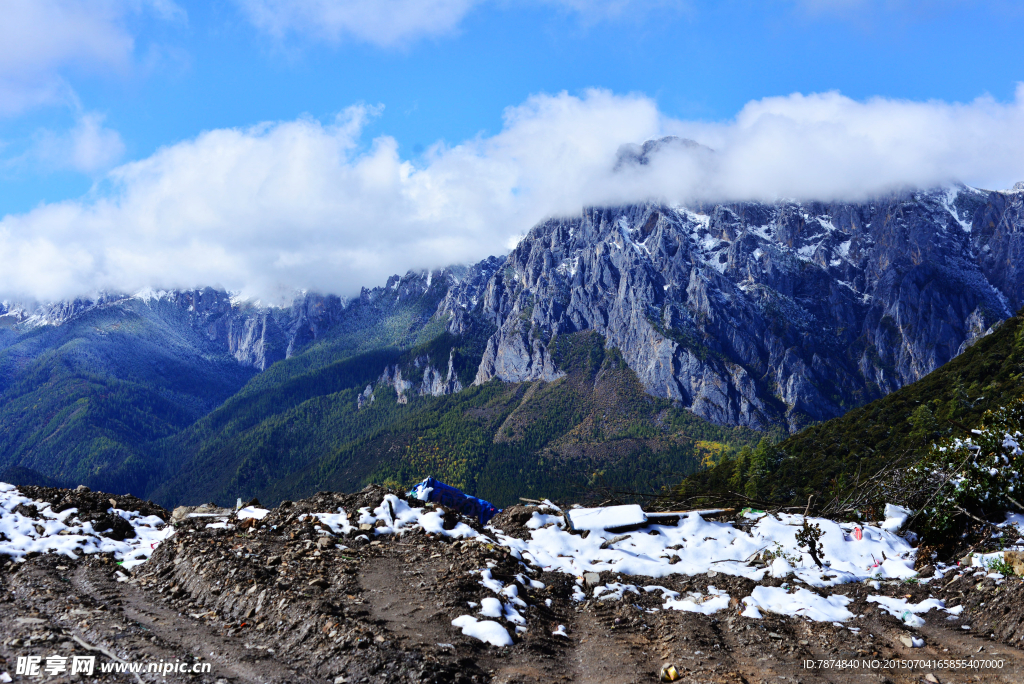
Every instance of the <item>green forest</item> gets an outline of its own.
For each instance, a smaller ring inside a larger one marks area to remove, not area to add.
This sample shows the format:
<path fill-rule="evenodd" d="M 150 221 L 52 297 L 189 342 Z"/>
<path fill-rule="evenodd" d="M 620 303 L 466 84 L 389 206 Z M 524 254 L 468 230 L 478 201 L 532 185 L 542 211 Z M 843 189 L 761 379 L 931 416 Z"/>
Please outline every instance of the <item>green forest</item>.
<path fill-rule="evenodd" d="M 812 494 L 820 502 L 829 501 L 885 467 L 895 464 L 911 465 L 925 458 L 931 445 L 951 436 L 969 436 L 987 411 L 997 411 L 1024 396 L 1024 311 L 1006 320 L 958 356 L 920 380 L 842 416 L 805 429 L 774 445 L 768 439 L 753 449 L 745 449 L 686 479 L 675 493 L 678 500 L 695 502 L 739 495 L 764 503 L 803 505 Z"/>
<path fill-rule="evenodd" d="M 223 502 L 257 495 L 265 504 L 322 490 L 352 490 L 372 481 L 407 487 L 429 475 L 502 505 L 527 497 L 631 499 L 655 496 L 705 463 L 758 443 L 763 435 L 748 429 L 716 426 L 647 394 L 616 350 L 605 350 L 603 338 L 593 332 L 558 337 L 553 348 L 556 364 L 567 372 L 559 381 L 510 384 L 496 380 L 449 395 L 420 397 L 410 390 L 404 405 L 391 385 L 375 385 L 372 401 L 358 409 L 357 396 L 390 365 L 400 367 L 404 378 L 419 379 L 415 360 L 426 358 L 445 369 L 450 357 L 459 380 L 468 385 L 479 362 L 483 340 L 468 340 L 445 334 L 407 351 L 387 350 L 360 355 L 294 378 L 258 394 L 243 393 L 178 435 L 157 444 L 170 468 L 152 495 L 158 502 L 213 500 Z"/>

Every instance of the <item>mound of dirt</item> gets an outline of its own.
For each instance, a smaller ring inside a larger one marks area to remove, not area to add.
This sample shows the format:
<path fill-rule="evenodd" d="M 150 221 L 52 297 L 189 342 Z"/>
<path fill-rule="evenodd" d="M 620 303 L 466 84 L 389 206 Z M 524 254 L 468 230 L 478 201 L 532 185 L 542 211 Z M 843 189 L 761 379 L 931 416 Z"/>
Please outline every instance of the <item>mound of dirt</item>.
<path fill-rule="evenodd" d="M 407 499 L 399 492 L 375 486 L 354 494 L 322 493 L 272 509 L 182 518 L 146 562 L 126 572 L 109 553 L 74 558 L 46 553 L 7 566 L 0 576 L 0 671 L 13 672 L 19 656 L 95 656 L 98 662 L 177 663 L 210 671 L 193 674 L 139 674 L 143 682 L 333 682 L 337 684 L 400 682 L 602 683 L 655 682 L 666 662 L 674 665 L 684 683 L 923 681 L 1017 682 L 1024 669 L 1024 655 L 1019 650 L 1024 584 L 1017 579 L 948 574 L 942 584 L 895 580 L 810 588 L 790 576 L 758 581 L 714 571 L 651 577 L 604 572 L 579 577 L 534 566 L 489 536 L 473 535 L 466 519 L 443 522 L 451 513 Z M 746 614 L 743 599 L 759 588 L 806 590 L 824 599 L 839 596 L 855 617 L 841 623 L 764 612 L 759 619 Z M 959 616 L 932 609 L 916 627 L 878 604 L 878 595 L 917 604 L 936 596 L 963 607 Z M 520 540 L 532 534 L 524 525 L 538 508 L 514 505 L 494 519 L 493 525 Z M 389 518 L 422 516 L 397 530 L 380 521 L 359 526 L 360 509 L 389 509 Z M 473 635 L 473 626 L 491 622 L 508 635 L 507 646 L 493 646 Z M 137 681 L 132 674 L 98 673 L 85 681 Z M 60 490 L 59 501 L 103 502 L 88 495 Z M 880 662 L 855 669 L 821 665 L 838 661 Z M 957 671 L 928 664 L 956 659 L 970 664 Z M 686 610 L 667 607 L 672 596 L 692 602 Z"/>

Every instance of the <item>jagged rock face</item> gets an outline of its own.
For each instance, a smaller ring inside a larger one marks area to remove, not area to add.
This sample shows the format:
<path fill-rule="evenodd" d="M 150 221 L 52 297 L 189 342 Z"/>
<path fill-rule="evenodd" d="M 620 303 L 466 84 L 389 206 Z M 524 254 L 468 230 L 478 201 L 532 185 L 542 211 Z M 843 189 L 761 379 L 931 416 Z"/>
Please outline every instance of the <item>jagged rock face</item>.
<path fill-rule="evenodd" d="M 449 355 L 447 373 L 443 377 L 441 371 L 433 366 L 429 356 L 423 356 L 414 360 L 414 366 L 424 368 L 423 378 L 419 391 L 420 395 L 438 396 L 452 394 L 459 392 L 464 388 L 455 373 L 454 362 L 454 351 L 450 351 Z"/>
<path fill-rule="evenodd" d="M 408 404 L 408 399 L 406 392 L 413 387 L 413 383 L 403 378 L 401 369 L 399 365 L 386 366 L 383 373 L 378 381 L 378 385 L 390 386 L 396 391 L 398 404 Z"/>
<path fill-rule="evenodd" d="M 781 423 L 793 431 L 811 421 L 825 420 L 920 378 L 956 355 L 964 345 L 1024 304 L 1024 195 L 957 188 L 903 194 L 863 204 L 778 202 L 671 207 L 654 204 L 587 210 L 579 217 L 548 221 L 534 228 L 487 283 L 481 303 L 483 316 L 499 327 L 488 343 L 476 382 L 496 377 L 509 381 L 556 378 L 558 373 L 546 349 L 555 335 L 593 329 L 605 336 L 609 346 L 617 347 L 651 393 L 676 400 L 712 421 L 761 428 Z"/>
<path fill-rule="evenodd" d="M 457 273 L 457 280 L 446 294 L 438 309 L 439 314 L 448 317 L 447 330 L 456 335 L 463 335 L 470 331 L 474 323 L 470 312 L 477 310 L 480 300 L 494 275 L 504 266 L 506 257 L 491 256 L 476 264 Z"/>
<path fill-rule="evenodd" d="M 439 369 L 434 366 L 429 356 L 424 355 L 414 359 L 413 366 L 418 369 L 422 369 L 422 379 L 418 384 L 403 377 L 402 370 L 399 364 L 387 366 L 378 381 L 378 386 L 385 386 L 393 388 L 397 395 L 397 404 L 408 404 L 408 391 L 414 389 L 419 396 L 438 396 L 452 394 L 462 391 L 463 386 L 455 374 L 453 352 L 449 354 L 447 374 L 443 376 Z M 357 398 L 357 406 L 361 409 L 373 401 L 373 387 L 369 384 Z"/>

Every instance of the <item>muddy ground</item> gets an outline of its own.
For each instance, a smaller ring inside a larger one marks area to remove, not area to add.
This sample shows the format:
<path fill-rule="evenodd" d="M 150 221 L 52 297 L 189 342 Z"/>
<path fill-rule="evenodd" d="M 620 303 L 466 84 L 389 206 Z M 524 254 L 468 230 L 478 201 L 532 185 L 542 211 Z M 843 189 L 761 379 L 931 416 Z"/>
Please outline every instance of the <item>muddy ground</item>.
<path fill-rule="evenodd" d="M 603 575 L 600 580 L 662 585 L 682 593 L 716 586 L 733 596 L 733 607 L 711 615 L 662 610 L 658 594 L 626 594 L 624 600 L 574 602 L 572 577 L 528 570 L 500 547 L 417 532 L 368 541 L 335 537 L 303 515 L 378 505 L 386 490 L 374 487 L 352 495 L 322 493 L 303 501 L 283 504 L 262 520 L 224 529 L 209 529 L 210 518 L 189 518 L 176 522 L 176 533 L 147 562 L 127 573 L 109 556 L 95 555 L 76 560 L 48 553 L 0 569 L 0 669 L 16 681 L 315 682 L 583 682 L 608 683 L 655 682 L 664 663 L 674 663 L 685 683 L 823 682 L 1024 682 L 1024 584 L 1016 577 L 999 582 L 972 575 L 929 583 L 883 582 L 879 591 L 857 583 L 828 589 L 854 599 L 848 609 L 861 616 L 841 625 L 766 614 L 762 620 L 738 616 L 740 600 L 754 588 L 750 580 L 712 573 L 654 579 Z M 480 570 L 491 565 L 494 578 L 511 584 L 519 573 L 545 584 L 544 590 L 519 588 L 529 629 L 510 647 L 496 648 L 462 634 L 450 621 L 471 611 L 466 605 L 492 594 L 480 584 Z M 34 678 L 15 675 L 17 656 L 96 655 L 98 661 L 210 663 L 209 674 L 103 674 Z M 932 595 L 966 607 L 957 619 L 935 609 L 926 615 L 926 624 L 915 631 L 865 599 L 870 592 L 921 600 Z M 21 487 L 26 496 L 74 505 L 89 504 L 84 493 Z M 817 661 L 856 660 L 861 668 L 820 668 Z M 515 521 L 505 514 L 494 522 L 514 533 Z M 923 648 L 904 645 L 911 635 L 925 639 Z M 960 661 L 955 669 L 940 663 L 910 663 L 904 661 Z M 150 504 L 146 511 L 170 519 L 169 513 Z M 552 634 L 562 624 L 567 637 Z"/>

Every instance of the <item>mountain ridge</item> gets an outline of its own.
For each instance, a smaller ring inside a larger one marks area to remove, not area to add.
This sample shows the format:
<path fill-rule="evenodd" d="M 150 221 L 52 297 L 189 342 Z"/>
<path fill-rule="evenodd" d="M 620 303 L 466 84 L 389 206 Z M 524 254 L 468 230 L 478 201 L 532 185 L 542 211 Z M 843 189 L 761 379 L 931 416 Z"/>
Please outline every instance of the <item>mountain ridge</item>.
<path fill-rule="evenodd" d="M 276 396 L 293 381 L 331 386 L 332 367 L 363 354 L 379 365 L 360 370 L 361 386 L 347 400 L 360 410 L 389 391 L 398 399 L 445 396 L 497 380 L 507 383 L 555 383 L 565 376 L 553 350 L 559 338 L 592 332 L 634 373 L 646 393 L 713 423 L 765 430 L 781 425 L 790 433 L 870 402 L 924 376 L 950 360 L 1024 301 L 1024 195 L 955 187 L 900 193 L 862 203 L 755 202 L 682 206 L 650 202 L 619 207 L 585 209 L 580 215 L 538 223 L 506 257 L 491 257 L 474 265 L 407 273 L 349 299 L 307 292 L 287 307 L 261 307 L 212 289 L 104 297 L 58 303 L 35 313 L 6 303 L 0 311 L 0 411 L 8 407 L 2 468 L 24 468 L 50 478 L 79 478 L 97 486 L 135 487 L 167 464 L 151 462 L 157 445 L 243 397 Z M 29 421 L 17 397 L 32 395 L 48 407 Z M 195 387 L 179 390 L 167 376 L 195 379 Z M 416 347 L 433 349 L 417 357 L 401 356 Z M 260 413 L 259 421 L 270 419 L 281 406 Z M 133 473 L 108 479 L 129 463 Z"/>

